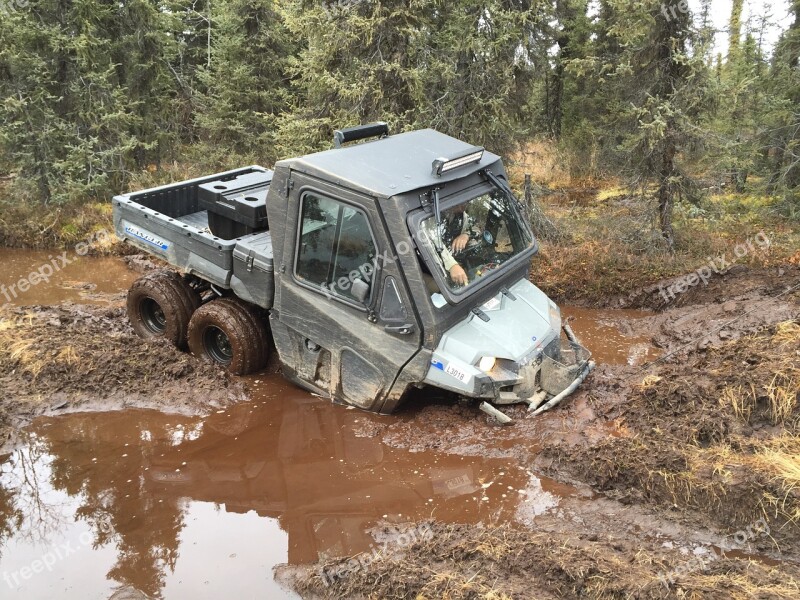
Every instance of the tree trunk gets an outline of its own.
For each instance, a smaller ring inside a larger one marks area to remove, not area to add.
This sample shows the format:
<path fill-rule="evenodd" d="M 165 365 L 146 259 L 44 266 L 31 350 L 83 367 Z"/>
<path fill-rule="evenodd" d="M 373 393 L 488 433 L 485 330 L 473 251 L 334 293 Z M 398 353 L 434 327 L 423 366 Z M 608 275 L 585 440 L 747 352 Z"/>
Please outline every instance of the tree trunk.
<path fill-rule="evenodd" d="M 662 163 L 659 175 L 659 189 L 658 194 L 660 227 L 662 235 L 667 242 L 670 250 L 674 250 L 674 233 L 672 223 L 672 212 L 674 201 L 674 187 L 673 178 L 676 173 L 675 164 L 676 146 L 673 138 L 672 127 L 670 126 L 667 131 L 667 136 L 662 156 Z"/>
<path fill-rule="evenodd" d="M 562 238 L 561 233 L 555 223 L 544 214 L 540 204 L 534 196 L 532 180 L 530 174 L 525 174 L 524 181 L 524 204 L 528 212 L 529 221 L 534 234 L 537 238 L 552 241 L 558 241 Z"/>

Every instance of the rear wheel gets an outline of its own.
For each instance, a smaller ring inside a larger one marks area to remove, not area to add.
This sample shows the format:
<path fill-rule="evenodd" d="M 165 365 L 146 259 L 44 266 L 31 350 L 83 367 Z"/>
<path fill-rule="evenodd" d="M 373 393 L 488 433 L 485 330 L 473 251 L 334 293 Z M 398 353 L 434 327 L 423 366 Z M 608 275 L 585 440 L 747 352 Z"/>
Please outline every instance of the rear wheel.
<path fill-rule="evenodd" d="M 135 332 L 143 338 L 163 337 L 179 347 L 186 347 L 188 326 L 192 314 L 200 304 L 200 297 L 179 274 L 164 270 L 149 274 L 137 280 L 129 291 L 127 299 L 127 311 L 130 322 Z"/>
<path fill-rule="evenodd" d="M 216 363 L 235 375 L 243 375 L 255 372 L 265 367 L 269 353 L 268 336 L 264 319 L 252 308 L 232 298 L 220 298 L 207 303 L 199 308 L 194 314 L 189 324 L 188 341 L 191 352 L 198 357 Z"/>

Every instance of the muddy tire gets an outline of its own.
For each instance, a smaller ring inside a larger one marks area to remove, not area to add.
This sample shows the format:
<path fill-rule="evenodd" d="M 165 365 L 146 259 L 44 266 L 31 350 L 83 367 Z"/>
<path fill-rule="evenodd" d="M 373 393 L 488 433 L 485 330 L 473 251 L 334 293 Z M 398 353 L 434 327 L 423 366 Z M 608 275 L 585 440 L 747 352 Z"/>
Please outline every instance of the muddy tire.
<path fill-rule="evenodd" d="M 193 312 L 200 306 L 201 300 L 199 296 L 180 275 L 171 271 L 160 270 L 138 279 L 129 290 L 127 298 L 127 313 L 133 329 L 140 337 L 147 338 L 163 337 L 180 348 L 186 348 L 188 337 L 188 325 Z"/>
<path fill-rule="evenodd" d="M 269 350 L 268 336 L 265 319 L 252 308 L 237 300 L 230 298 L 220 298 L 205 304 L 195 312 L 189 324 L 188 341 L 191 352 L 199 358 L 213 362 L 225 368 L 231 373 L 237 375 L 246 375 L 262 369 L 266 366 Z"/>
<path fill-rule="evenodd" d="M 169 281 L 169 285 L 173 287 L 175 291 L 180 297 L 191 317 L 195 310 L 202 304 L 202 300 L 198 292 L 193 289 L 189 284 L 179 273 L 168 270 L 159 270 L 149 275 L 150 277 L 159 278 L 163 278 Z"/>

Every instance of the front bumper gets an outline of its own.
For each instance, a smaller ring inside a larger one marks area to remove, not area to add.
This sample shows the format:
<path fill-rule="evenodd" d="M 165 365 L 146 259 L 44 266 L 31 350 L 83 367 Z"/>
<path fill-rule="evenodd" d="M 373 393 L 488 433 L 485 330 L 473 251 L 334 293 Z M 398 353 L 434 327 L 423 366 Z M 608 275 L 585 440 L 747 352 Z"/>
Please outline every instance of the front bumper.
<path fill-rule="evenodd" d="M 562 350 L 560 337 L 555 339 L 529 364 L 520 367 L 515 379 L 516 383 L 510 386 L 496 385 L 510 382 L 509 380 L 499 379 L 495 376 L 495 396 L 491 403 L 484 401 L 480 406 L 481 410 L 495 417 L 502 423 L 508 423 L 512 420 L 492 405 L 527 404 L 532 415 L 537 415 L 556 406 L 575 391 L 595 367 L 595 363 L 591 358 L 591 352 L 580 344 L 568 323 L 564 322 L 562 326 L 569 347 Z"/>

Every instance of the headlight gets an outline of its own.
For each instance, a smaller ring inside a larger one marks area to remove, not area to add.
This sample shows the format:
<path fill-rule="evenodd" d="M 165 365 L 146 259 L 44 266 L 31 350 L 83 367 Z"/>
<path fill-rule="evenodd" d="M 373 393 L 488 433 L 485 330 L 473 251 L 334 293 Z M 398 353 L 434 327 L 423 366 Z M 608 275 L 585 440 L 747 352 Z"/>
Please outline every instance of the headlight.
<path fill-rule="evenodd" d="M 480 360 L 478 365 L 479 369 L 485 372 L 489 372 L 494 366 L 496 362 L 496 357 L 482 357 Z"/>

